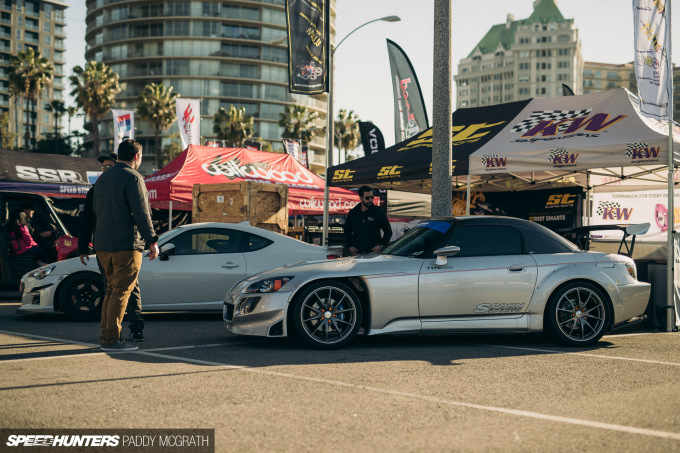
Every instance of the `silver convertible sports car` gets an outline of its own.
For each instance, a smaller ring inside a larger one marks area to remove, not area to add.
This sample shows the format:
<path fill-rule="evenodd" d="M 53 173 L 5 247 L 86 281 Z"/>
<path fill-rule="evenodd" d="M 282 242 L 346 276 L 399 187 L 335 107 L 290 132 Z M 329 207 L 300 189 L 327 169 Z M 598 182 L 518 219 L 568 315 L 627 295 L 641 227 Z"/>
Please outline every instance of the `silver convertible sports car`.
<path fill-rule="evenodd" d="M 294 335 L 316 348 L 326 349 L 346 346 L 362 329 L 366 334 L 487 333 L 524 333 L 545 331 L 562 343 L 573 346 L 586 346 L 597 342 L 609 328 L 630 321 L 644 313 L 650 294 L 650 284 L 637 281 L 636 267 L 632 259 L 621 255 L 582 251 L 564 238 L 538 224 L 509 217 L 473 216 L 435 219 L 422 222 L 384 250 L 383 254 L 285 266 L 244 279 L 230 289 L 224 303 L 223 315 L 228 331 L 239 334 L 278 337 Z"/>

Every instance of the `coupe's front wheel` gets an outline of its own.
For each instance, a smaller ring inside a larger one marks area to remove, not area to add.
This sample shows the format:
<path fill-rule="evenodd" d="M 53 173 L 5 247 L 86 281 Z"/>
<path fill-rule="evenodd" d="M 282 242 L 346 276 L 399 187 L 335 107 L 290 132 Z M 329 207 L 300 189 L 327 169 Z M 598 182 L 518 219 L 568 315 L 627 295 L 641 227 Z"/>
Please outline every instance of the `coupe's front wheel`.
<path fill-rule="evenodd" d="M 77 321 L 92 321 L 101 319 L 101 310 L 104 297 L 104 290 L 101 277 L 97 274 L 89 272 L 84 272 L 69 276 L 60 286 L 58 295 L 60 308 L 67 317 Z"/>
<path fill-rule="evenodd" d="M 600 290 L 593 285 L 583 282 L 575 282 L 566 285 L 556 291 L 552 296 L 545 312 L 547 329 L 549 334 L 558 341 L 569 346 L 588 346 L 597 342 L 604 334 L 609 323 L 609 317 L 605 297 Z"/>
<path fill-rule="evenodd" d="M 291 306 L 293 330 L 296 336 L 315 348 L 322 349 L 330 349 L 339 348 L 352 341 L 357 334 L 361 326 L 362 316 L 362 308 L 359 298 L 349 286 L 337 281 L 326 281 L 313 284 L 300 293 Z"/>

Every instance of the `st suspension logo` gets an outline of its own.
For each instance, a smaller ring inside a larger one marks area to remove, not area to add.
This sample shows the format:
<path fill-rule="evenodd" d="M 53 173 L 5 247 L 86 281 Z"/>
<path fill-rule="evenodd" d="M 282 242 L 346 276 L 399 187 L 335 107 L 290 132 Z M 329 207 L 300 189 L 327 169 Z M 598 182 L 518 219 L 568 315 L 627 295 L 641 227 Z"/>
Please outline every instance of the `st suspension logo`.
<path fill-rule="evenodd" d="M 404 166 L 395 165 L 393 166 L 385 166 L 381 168 L 377 175 L 378 179 L 395 178 L 401 176 L 401 170 Z"/>
<path fill-rule="evenodd" d="M 332 181 L 336 182 L 347 181 L 351 181 L 353 180 L 355 171 L 351 170 L 335 170 L 334 174 L 333 175 Z"/>

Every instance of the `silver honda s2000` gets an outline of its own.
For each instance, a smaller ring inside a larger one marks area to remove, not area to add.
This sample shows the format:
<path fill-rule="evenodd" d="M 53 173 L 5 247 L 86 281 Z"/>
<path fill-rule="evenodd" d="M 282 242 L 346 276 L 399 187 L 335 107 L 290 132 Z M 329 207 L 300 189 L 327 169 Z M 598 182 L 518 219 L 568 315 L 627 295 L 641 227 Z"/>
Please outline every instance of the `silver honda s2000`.
<path fill-rule="evenodd" d="M 239 334 L 278 337 L 294 335 L 316 348 L 339 348 L 354 339 L 362 327 L 367 335 L 398 333 L 521 333 L 546 331 L 558 341 L 571 346 L 586 346 L 597 342 L 608 329 L 644 314 L 650 294 L 650 284 L 637 281 L 636 267 L 632 259 L 621 255 L 582 251 L 562 237 L 538 224 L 508 217 L 476 216 L 425 220 L 378 255 L 291 265 L 264 272 L 240 281 L 228 292 L 224 305 L 224 318 L 228 331 Z"/>

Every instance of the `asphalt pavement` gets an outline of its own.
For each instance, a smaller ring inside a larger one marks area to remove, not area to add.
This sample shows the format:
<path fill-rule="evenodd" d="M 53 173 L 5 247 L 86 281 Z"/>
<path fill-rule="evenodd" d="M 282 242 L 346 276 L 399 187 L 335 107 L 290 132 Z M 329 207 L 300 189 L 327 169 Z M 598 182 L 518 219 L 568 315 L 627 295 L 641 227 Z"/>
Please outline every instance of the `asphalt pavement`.
<path fill-rule="evenodd" d="M 236 336 L 226 332 L 220 314 L 146 314 L 146 340 L 137 352 L 106 354 L 97 349 L 99 323 L 72 322 L 60 315 L 23 315 L 15 313 L 19 301 L 0 301 L 0 429 L 202 428 L 215 430 L 216 452 L 300 452 L 337 451 L 360 452 L 663 452 L 680 451 L 680 333 L 648 332 L 606 336 L 595 347 L 576 349 L 563 347 L 537 336 L 406 336 L 362 337 L 344 350 L 316 351 L 286 339 L 270 339 Z"/>

